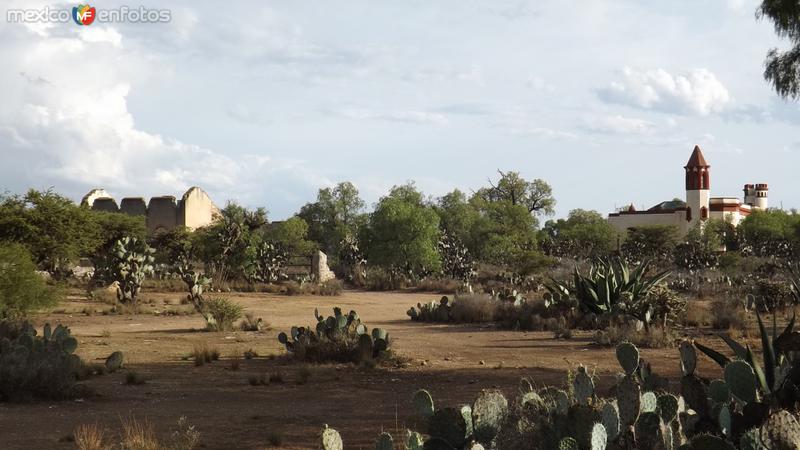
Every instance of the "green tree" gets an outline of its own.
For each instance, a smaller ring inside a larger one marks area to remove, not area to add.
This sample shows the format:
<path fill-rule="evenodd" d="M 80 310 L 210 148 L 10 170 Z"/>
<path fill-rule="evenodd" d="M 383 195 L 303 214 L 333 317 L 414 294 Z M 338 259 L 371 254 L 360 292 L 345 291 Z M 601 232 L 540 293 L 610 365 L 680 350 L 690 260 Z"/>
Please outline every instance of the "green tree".
<path fill-rule="evenodd" d="M 628 229 L 627 236 L 622 246 L 621 251 L 628 261 L 641 262 L 645 260 L 653 260 L 660 264 L 664 264 L 672 258 L 673 252 L 678 241 L 677 236 L 678 231 L 676 227 L 671 225 L 650 225 L 646 226 L 641 226 Z"/>
<path fill-rule="evenodd" d="M 387 196 L 381 198 L 369 219 L 369 224 L 362 232 L 361 240 L 365 248 L 367 259 L 371 264 L 388 268 L 399 268 L 413 275 L 419 275 L 439 270 L 441 264 L 437 248 L 439 236 L 439 218 L 433 208 L 426 205 L 421 194 L 412 183 L 400 186 L 395 186 Z"/>
<path fill-rule="evenodd" d="M 765 211 L 754 211 L 739 224 L 738 232 L 743 252 L 750 253 L 760 256 L 788 257 L 798 249 L 798 241 L 800 226 L 800 216 L 794 215 L 781 210 L 769 210 Z"/>
<path fill-rule="evenodd" d="M 676 245 L 674 252 L 674 264 L 678 267 L 692 272 L 696 272 L 703 269 L 711 269 L 716 268 L 719 264 L 719 254 L 722 247 L 722 242 L 719 235 L 713 229 L 709 229 L 708 224 L 702 228 L 698 224 L 687 233 L 682 242 Z"/>
<path fill-rule="evenodd" d="M 308 238 L 318 243 L 327 254 L 334 257 L 340 253 L 340 243 L 348 236 L 356 236 L 359 228 L 365 221 L 364 209 L 365 203 L 359 196 L 358 190 L 351 182 L 341 182 L 333 188 L 324 188 L 319 190 L 316 202 L 307 204 L 303 206 L 297 216 L 305 221 L 308 226 Z"/>
<path fill-rule="evenodd" d="M 30 312 L 34 310 L 55 305 L 58 299 L 58 292 L 55 288 L 48 286 L 44 279 L 36 273 L 36 267 L 28 250 L 20 244 L 6 243 L 0 245 L 0 320 L 24 318 Z"/>
<path fill-rule="evenodd" d="M 309 256 L 317 247 L 315 242 L 308 240 L 309 225 L 302 218 L 295 216 L 284 221 L 274 223 L 267 227 L 263 235 L 262 239 L 280 245 L 290 256 Z"/>
<path fill-rule="evenodd" d="M 196 238 L 198 256 L 206 265 L 207 272 L 214 273 L 213 278 L 222 283 L 231 278 L 244 278 L 248 267 L 252 260 L 258 233 L 267 223 L 267 211 L 263 208 L 250 210 L 234 202 L 230 202 L 221 210 L 219 215 L 213 223 L 196 231 Z"/>
<path fill-rule="evenodd" d="M 790 41 L 791 49 L 782 52 L 776 48 L 770 49 L 766 56 L 764 78 L 770 82 L 777 93 L 782 97 L 795 99 L 800 98 L 800 3 L 796 0 L 764 0 L 757 11 L 757 16 L 760 20 L 765 18 L 772 21 L 777 35 Z"/>
<path fill-rule="evenodd" d="M 511 171 L 507 172 L 498 171 L 500 178 L 496 184 L 489 180 L 490 187 L 481 189 L 476 193 L 488 202 L 506 201 L 514 205 L 520 205 L 535 215 L 553 215 L 555 202 L 550 185 L 541 179 L 536 179 L 532 181 L 528 181 L 521 177 L 519 173 Z"/>
<path fill-rule="evenodd" d="M 444 230 L 453 238 L 457 239 L 470 247 L 472 229 L 480 217 L 479 211 L 468 201 L 466 195 L 462 192 L 456 189 L 438 199 L 434 207 L 440 219 L 440 226 Z"/>
<path fill-rule="evenodd" d="M 546 253 L 556 256 L 567 256 L 575 258 L 585 258 L 607 256 L 615 249 L 617 238 L 617 232 L 599 212 L 576 209 L 569 212 L 567 219 L 550 220 L 545 225 L 541 232 L 542 237 L 541 244 Z"/>

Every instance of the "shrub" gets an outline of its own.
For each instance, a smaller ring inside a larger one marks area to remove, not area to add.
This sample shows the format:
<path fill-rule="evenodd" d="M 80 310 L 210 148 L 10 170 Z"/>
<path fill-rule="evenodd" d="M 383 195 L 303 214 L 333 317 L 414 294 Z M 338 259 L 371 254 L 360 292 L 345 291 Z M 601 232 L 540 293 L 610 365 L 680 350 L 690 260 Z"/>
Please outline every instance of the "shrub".
<path fill-rule="evenodd" d="M 178 421 L 178 428 L 171 435 L 171 441 L 167 443 L 160 441 L 157 437 L 152 423 L 147 420 L 140 422 L 133 418 L 123 420 L 120 445 L 123 450 L 191 450 L 199 446 L 200 433 L 195 428 L 187 422 L 185 417 L 181 417 Z"/>
<path fill-rule="evenodd" d="M 256 318 L 253 313 L 249 312 L 244 314 L 244 318 L 240 325 L 242 331 L 260 331 L 265 328 L 268 329 L 269 325 L 264 323 L 260 317 Z"/>
<path fill-rule="evenodd" d="M 55 305 L 58 300 L 57 290 L 48 286 L 46 282 L 36 271 L 36 266 L 32 260 L 30 253 L 22 246 L 18 244 L 1 244 L 0 249 L 0 319 L 17 319 L 25 317 L 30 312 L 34 310 Z"/>
<path fill-rule="evenodd" d="M 743 330 L 747 330 L 747 322 L 745 313 L 742 307 L 734 302 L 720 301 L 714 301 L 711 307 L 711 318 L 710 323 L 712 328 L 720 330 L 734 329 Z"/>
<path fill-rule="evenodd" d="M 381 268 L 368 268 L 366 272 L 366 289 L 372 291 L 385 291 L 398 290 L 404 288 L 408 283 L 407 277 L 398 271 L 394 270 L 388 270 Z"/>
<path fill-rule="evenodd" d="M 605 329 L 597 331 L 594 339 L 596 343 L 606 346 L 615 346 L 624 342 L 629 342 L 645 348 L 665 348 L 673 346 L 677 338 L 675 333 L 668 327 L 655 326 L 648 329 L 638 328 L 632 324 L 612 324 Z"/>
<path fill-rule="evenodd" d="M 286 295 L 292 296 L 297 295 L 302 295 L 304 292 L 303 286 L 295 280 L 290 280 L 283 283 L 285 290 Z"/>
<path fill-rule="evenodd" d="M 207 322 L 207 329 L 211 331 L 229 331 L 233 330 L 233 324 L 242 317 L 243 310 L 242 306 L 230 300 L 223 298 L 214 298 L 204 301 L 203 306 L 204 316 Z"/>
<path fill-rule="evenodd" d="M 69 329 L 60 325 L 52 330 L 49 324 L 45 325 L 42 336 L 38 336 L 36 330 L 27 322 L 21 323 L 1 322 L 0 327 L 0 400 L 21 401 L 37 398 L 68 398 L 76 394 L 75 382 L 82 365 L 80 358 L 74 354 L 79 342 L 70 335 Z"/>
<path fill-rule="evenodd" d="M 343 288 L 343 284 L 340 280 L 332 279 L 319 284 L 318 291 L 319 295 L 326 296 L 338 296 L 342 294 Z"/>
<path fill-rule="evenodd" d="M 219 359 L 220 354 L 219 350 L 215 348 L 210 350 L 206 344 L 200 345 L 202 346 L 196 345 L 190 355 L 193 359 L 196 366 L 201 366 L 207 363 L 215 361 Z"/>
<path fill-rule="evenodd" d="M 690 301 L 686 303 L 686 307 L 682 316 L 682 321 L 684 325 L 696 327 L 710 325 L 712 318 L 712 313 L 702 303 L 695 301 Z"/>
<path fill-rule="evenodd" d="M 132 370 L 127 372 L 125 380 L 125 385 L 141 385 L 146 383 L 146 379 L 136 371 Z"/>
<path fill-rule="evenodd" d="M 277 338 L 295 358 L 302 361 L 319 363 L 328 362 L 372 364 L 374 359 L 381 360 L 387 358 L 390 342 L 388 332 L 379 328 L 373 329 L 371 333 L 355 311 L 351 311 L 347 315 L 343 314 L 341 308 L 335 307 L 333 316 L 324 317 L 315 309 L 317 324 L 314 330 L 303 327 L 292 327 L 290 334 L 281 332 Z"/>
<path fill-rule="evenodd" d="M 75 443 L 75 447 L 79 450 L 107 450 L 112 446 L 106 440 L 106 430 L 97 424 L 84 424 L 78 426 L 73 433 L 73 439 Z"/>
<path fill-rule="evenodd" d="M 450 316 L 452 321 L 458 323 L 474 323 L 491 322 L 495 320 L 496 310 L 499 303 L 488 294 L 465 294 L 463 295 L 456 295 L 450 310 Z"/>

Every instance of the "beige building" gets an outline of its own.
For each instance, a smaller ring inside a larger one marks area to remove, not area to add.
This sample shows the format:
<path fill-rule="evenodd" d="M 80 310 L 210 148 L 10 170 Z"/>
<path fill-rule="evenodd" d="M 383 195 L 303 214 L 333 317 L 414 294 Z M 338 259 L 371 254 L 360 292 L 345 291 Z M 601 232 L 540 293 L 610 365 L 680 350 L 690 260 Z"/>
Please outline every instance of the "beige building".
<path fill-rule="evenodd" d="M 699 146 L 695 146 L 688 162 L 684 167 L 686 195 L 684 201 L 678 199 L 662 202 L 644 211 L 637 211 L 633 205 L 614 213 L 609 214 L 608 221 L 623 235 L 628 229 L 648 225 L 674 225 L 682 235 L 696 225 L 710 219 L 726 220 L 735 226 L 754 210 L 765 210 L 768 206 L 768 184 L 745 184 L 743 201 L 736 197 L 712 197 L 710 189 L 710 167 Z"/>
<path fill-rule="evenodd" d="M 94 189 L 83 197 L 81 204 L 89 207 L 94 210 L 116 212 L 137 216 L 145 216 L 148 234 L 154 234 L 160 231 L 167 231 L 179 226 L 186 226 L 190 231 L 212 223 L 219 210 L 205 191 L 198 187 L 192 187 L 178 200 L 173 196 L 152 197 L 147 205 L 142 197 L 133 197 L 123 198 L 119 204 L 103 189 Z"/>

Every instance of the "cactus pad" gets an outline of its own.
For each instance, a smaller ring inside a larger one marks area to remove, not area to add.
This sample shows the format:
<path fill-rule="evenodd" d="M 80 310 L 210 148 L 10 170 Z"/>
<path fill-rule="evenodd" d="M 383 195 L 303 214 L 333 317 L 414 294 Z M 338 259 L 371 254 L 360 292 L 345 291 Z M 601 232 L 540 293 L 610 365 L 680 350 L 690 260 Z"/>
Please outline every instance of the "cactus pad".
<path fill-rule="evenodd" d="M 600 423 L 595 423 L 592 429 L 589 444 L 591 450 L 605 450 L 607 445 L 608 439 L 607 431 L 604 426 Z"/>
<path fill-rule="evenodd" d="M 695 347 L 689 340 L 683 340 L 679 346 L 681 370 L 684 376 L 693 375 L 696 368 L 697 360 Z"/>
<path fill-rule="evenodd" d="M 321 445 L 323 450 L 343 450 L 343 443 L 340 434 L 335 430 L 325 425 L 321 435 Z"/>
<path fill-rule="evenodd" d="M 475 439 L 481 442 L 491 442 L 497 434 L 508 411 L 508 404 L 507 400 L 500 391 L 494 390 L 484 390 L 479 394 L 472 407 L 472 415 Z"/>
<path fill-rule="evenodd" d="M 570 437 L 564 437 L 559 443 L 558 450 L 579 450 L 579 446 L 577 442 L 574 438 Z"/>
<path fill-rule="evenodd" d="M 616 356 L 626 375 L 633 375 L 639 366 L 639 352 L 635 345 L 627 342 L 623 342 L 616 346 Z"/>
<path fill-rule="evenodd" d="M 751 366 L 747 363 L 743 361 L 733 361 L 725 365 L 724 375 L 725 373 L 725 381 L 733 395 L 747 404 L 756 401 L 756 380 L 754 372 Z"/>
<path fill-rule="evenodd" d="M 678 414 L 680 406 L 679 405 L 679 399 L 671 394 L 664 394 L 659 396 L 657 401 L 658 405 L 658 409 L 657 411 L 664 422 L 668 424 L 674 421 Z"/>
<path fill-rule="evenodd" d="M 715 379 L 710 382 L 709 387 L 709 394 L 713 402 L 718 404 L 727 403 L 730 401 L 730 390 L 727 384 L 723 380 Z"/>
<path fill-rule="evenodd" d="M 387 433 L 388 432 L 383 432 L 379 437 L 375 445 L 375 450 L 393 450 L 394 446 L 393 438 L 392 438 L 391 434 Z"/>
<path fill-rule="evenodd" d="M 642 394 L 641 399 L 640 411 L 643 413 L 646 412 L 656 412 L 658 405 L 657 399 L 656 395 L 652 392 L 646 392 Z"/>
<path fill-rule="evenodd" d="M 619 414 L 616 404 L 608 402 L 604 405 L 601 411 L 601 421 L 606 431 L 608 440 L 615 440 L 619 433 L 620 429 L 620 421 Z"/>
<path fill-rule="evenodd" d="M 452 447 L 461 448 L 466 441 L 467 425 L 460 411 L 454 408 L 448 408 L 438 409 L 429 420 L 429 427 L 428 434 L 433 438 L 438 438 L 444 441 Z M 425 447 L 428 448 L 427 441 Z"/>
<path fill-rule="evenodd" d="M 424 389 L 420 389 L 413 394 L 412 402 L 415 410 L 418 415 L 426 419 L 432 417 L 434 414 L 434 403 L 432 397 L 428 391 Z"/>
<path fill-rule="evenodd" d="M 627 429 L 636 422 L 640 411 L 640 387 L 633 376 L 628 375 L 623 378 L 617 387 L 617 405 L 619 412 L 621 429 Z"/>
<path fill-rule="evenodd" d="M 577 402 L 582 405 L 587 405 L 594 395 L 594 383 L 592 379 L 588 374 L 584 366 L 579 366 L 573 382 L 574 394 Z"/>

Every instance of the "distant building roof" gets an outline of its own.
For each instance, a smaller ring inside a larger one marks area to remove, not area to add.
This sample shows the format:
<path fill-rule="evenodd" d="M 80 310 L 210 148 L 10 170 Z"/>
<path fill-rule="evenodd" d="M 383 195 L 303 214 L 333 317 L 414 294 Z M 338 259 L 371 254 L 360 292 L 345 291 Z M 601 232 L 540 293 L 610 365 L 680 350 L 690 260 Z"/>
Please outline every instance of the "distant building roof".
<path fill-rule="evenodd" d="M 687 205 L 684 201 L 677 199 L 662 202 L 648 209 L 648 211 L 653 212 L 661 211 L 666 212 L 685 209 Z"/>
<path fill-rule="evenodd" d="M 707 163 L 699 146 L 696 145 L 695 147 L 685 168 L 702 167 L 709 167 L 711 166 Z"/>

